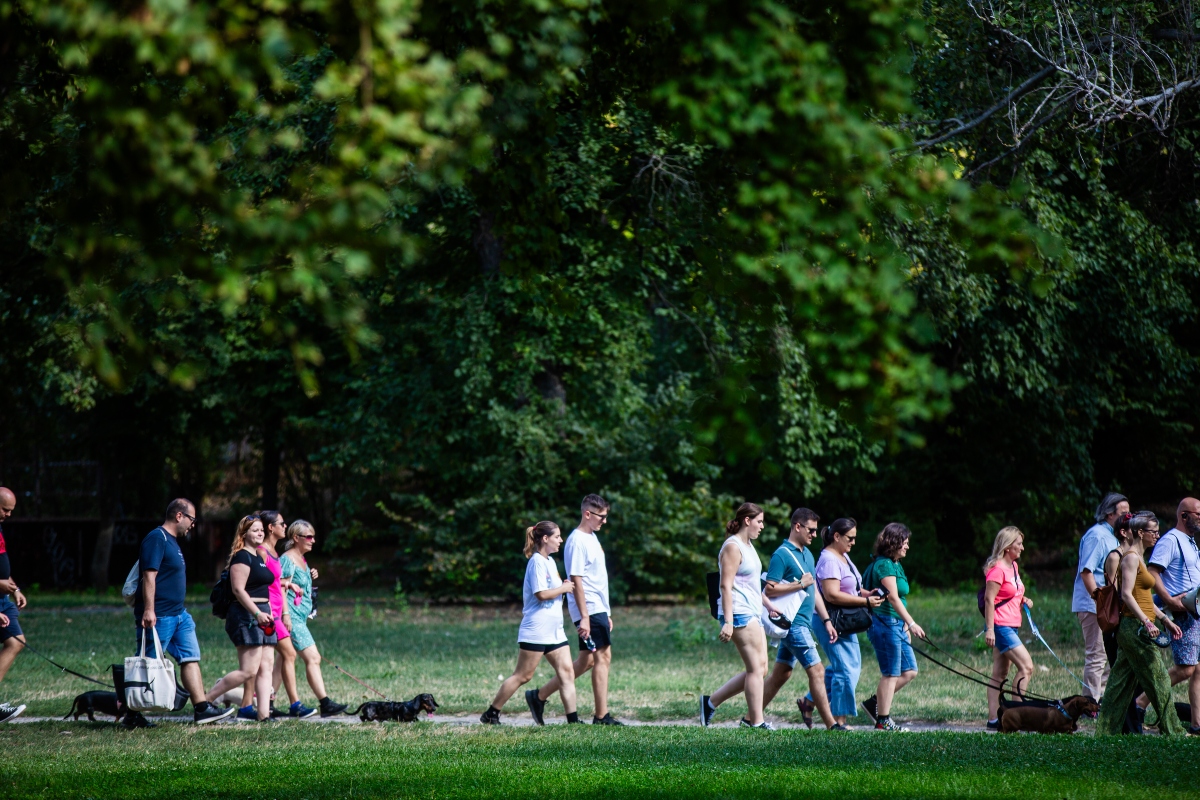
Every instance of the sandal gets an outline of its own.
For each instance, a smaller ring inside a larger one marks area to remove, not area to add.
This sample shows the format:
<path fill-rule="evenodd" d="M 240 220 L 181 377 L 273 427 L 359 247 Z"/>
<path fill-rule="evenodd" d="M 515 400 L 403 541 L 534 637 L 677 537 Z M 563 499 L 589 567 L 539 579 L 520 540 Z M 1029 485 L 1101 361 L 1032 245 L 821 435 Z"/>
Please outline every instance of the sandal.
<path fill-rule="evenodd" d="M 815 703 L 809 700 L 805 697 L 801 697 L 796 700 L 797 705 L 801 714 L 802 720 L 808 729 L 812 729 L 813 725 L 813 712 L 815 709 Z"/>

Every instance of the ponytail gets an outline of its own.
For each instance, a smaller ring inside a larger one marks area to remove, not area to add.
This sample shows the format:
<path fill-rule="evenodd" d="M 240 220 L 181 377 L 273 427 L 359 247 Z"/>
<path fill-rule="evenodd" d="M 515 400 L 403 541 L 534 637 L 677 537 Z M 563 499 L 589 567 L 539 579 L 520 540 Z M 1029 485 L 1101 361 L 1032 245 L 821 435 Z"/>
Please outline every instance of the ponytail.
<path fill-rule="evenodd" d="M 538 550 L 543 540 L 559 531 L 558 527 L 555 523 L 548 521 L 541 521 L 531 527 L 525 529 L 525 542 L 523 551 L 526 558 L 531 558 L 534 553 Z"/>
<path fill-rule="evenodd" d="M 821 532 L 822 540 L 825 546 L 831 545 L 837 535 L 845 535 L 851 530 L 855 529 L 857 526 L 856 520 L 852 518 L 838 518 L 832 523 L 824 527 Z"/>
<path fill-rule="evenodd" d="M 745 502 L 740 505 L 736 511 L 734 518 L 727 523 L 725 527 L 727 536 L 731 536 L 737 533 L 749 520 L 764 513 L 761 507 L 753 503 Z"/>

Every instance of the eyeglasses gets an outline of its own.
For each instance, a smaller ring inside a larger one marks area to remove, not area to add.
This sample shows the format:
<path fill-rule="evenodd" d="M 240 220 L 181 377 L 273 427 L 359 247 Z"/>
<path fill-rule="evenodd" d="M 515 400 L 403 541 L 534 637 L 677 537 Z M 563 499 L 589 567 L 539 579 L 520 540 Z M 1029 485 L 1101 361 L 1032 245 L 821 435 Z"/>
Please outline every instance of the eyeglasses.
<path fill-rule="evenodd" d="M 315 535 L 298 535 L 294 538 L 303 539 L 309 541 L 315 540 Z"/>
<path fill-rule="evenodd" d="M 188 518 L 192 523 L 195 523 L 196 519 L 197 518 L 185 512 L 178 512 L 180 513 L 184 516 Z"/>
<path fill-rule="evenodd" d="M 857 536 L 852 536 L 854 537 L 845 537 L 847 542 L 852 544 L 856 542 Z"/>
<path fill-rule="evenodd" d="M 593 511 L 588 511 L 587 513 L 598 518 L 602 521 L 606 521 L 608 513 L 601 513 Z"/>
<path fill-rule="evenodd" d="M 817 527 L 807 527 L 806 525 L 805 530 L 808 532 L 813 534 L 817 533 L 818 529 Z"/>

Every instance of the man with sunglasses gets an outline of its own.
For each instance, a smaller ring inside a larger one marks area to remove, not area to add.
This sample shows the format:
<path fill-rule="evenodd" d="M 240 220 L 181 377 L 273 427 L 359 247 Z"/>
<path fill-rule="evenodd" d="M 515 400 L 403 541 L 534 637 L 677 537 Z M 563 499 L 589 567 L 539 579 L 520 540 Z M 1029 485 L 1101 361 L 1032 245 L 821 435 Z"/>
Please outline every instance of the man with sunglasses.
<path fill-rule="evenodd" d="M 1161 536 L 1148 560 L 1148 566 L 1155 583 L 1155 593 L 1162 608 L 1171 614 L 1184 635 L 1171 643 L 1173 665 L 1168 672 L 1173 686 L 1187 680 L 1192 718 L 1187 732 L 1192 735 L 1200 735 L 1200 670 L 1196 667 L 1200 658 L 1200 621 L 1185 610 L 1181 597 L 1200 583 L 1200 549 L 1196 540 L 1200 532 L 1200 500 L 1189 497 L 1182 500 L 1177 508 L 1177 519 L 1175 527 Z M 1149 700 L 1143 693 L 1137 700 L 1139 715 L 1143 719 Z"/>
<path fill-rule="evenodd" d="M 147 629 L 154 628 L 165 651 L 180 664 L 182 686 L 193 701 L 195 724 L 206 724 L 230 716 L 236 709 L 220 709 L 206 701 L 199 662 L 201 657 L 194 621 L 185 607 L 186 579 L 186 565 L 178 539 L 187 536 L 196 521 L 194 505 L 186 499 L 178 498 L 171 502 L 166 511 L 164 522 L 145 537 L 139 551 L 140 580 L 134 607 L 134 618 L 137 625 L 136 652 L 140 651 L 143 636 L 149 635 Z M 135 712 L 125 717 L 127 727 L 145 727 L 151 724 L 140 714 Z M 152 636 L 146 646 L 147 656 L 155 655 Z M 181 697 L 177 709 L 186 701 Z"/>
<path fill-rule="evenodd" d="M 573 665 L 576 678 L 591 669 L 594 700 L 593 725 L 623 725 L 612 716 L 607 707 L 608 679 L 611 662 L 611 636 L 612 624 L 605 554 L 596 534 L 608 519 L 609 503 L 597 494 L 588 494 L 581 503 L 582 520 L 568 537 L 564 549 L 566 571 L 574 585 L 573 591 L 567 595 L 568 611 L 579 633 L 579 654 Z M 540 689 L 526 691 L 526 700 L 536 723 L 542 724 L 545 701 L 561 688 L 557 676 Z"/>

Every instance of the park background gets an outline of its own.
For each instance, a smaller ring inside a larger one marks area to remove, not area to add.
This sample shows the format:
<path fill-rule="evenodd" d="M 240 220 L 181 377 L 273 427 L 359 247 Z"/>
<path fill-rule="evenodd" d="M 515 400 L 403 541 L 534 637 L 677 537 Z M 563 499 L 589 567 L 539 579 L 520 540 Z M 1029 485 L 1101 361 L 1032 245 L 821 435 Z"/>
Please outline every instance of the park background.
<path fill-rule="evenodd" d="M 1064 0 L 964 4 L 857 0 L 834 11 L 803 3 L 431 3 L 421 6 L 323 1 L 292 10 L 267 4 L 4 4 L 0 206 L 0 480 L 19 494 L 8 534 L 21 580 L 54 589 L 107 588 L 123 580 L 138 541 L 174 495 L 194 499 L 202 520 L 188 553 L 195 583 L 213 582 L 239 515 L 265 507 L 314 522 L 330 585 L 357 585 L 437 600 L 512 599 L 520 591 L 522 528 L 544 517 L 572 525 L 583 493 L 598 492 L 614 503 L 605 541 L 616 599 L 698 598 L 732 508 L 744 498 L 768 508 L 767 551 L 780 539 L 791 507 L 859 519 L 865 543 L 890 519 L 915 531 L 906 569 L 920 587 L 973 587 L 995 531 L 1010 523 L 1026 531 L 1028 571 L 1069 578 L 1077 540 L 1102 492 L 1117 490 L 1166 516 L 1196 486 L 1197 432 L 1196 95 L 1185 82 L 1198 71 L 1190 3 L 1133 4 L 1105 15 Z M 1102 81 L 1117 80 L 1127 101 L 1104 100 Z"/>

